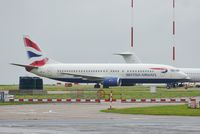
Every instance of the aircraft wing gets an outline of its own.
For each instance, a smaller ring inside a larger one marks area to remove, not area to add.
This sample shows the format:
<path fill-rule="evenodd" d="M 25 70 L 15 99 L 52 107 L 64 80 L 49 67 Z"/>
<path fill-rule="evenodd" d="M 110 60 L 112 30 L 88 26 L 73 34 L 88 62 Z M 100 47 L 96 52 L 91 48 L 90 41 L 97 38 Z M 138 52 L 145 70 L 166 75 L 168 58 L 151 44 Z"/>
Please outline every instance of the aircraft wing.
<path fill-rule="evenodd" d="M 60 73 L 62 74 L 71 75 L 75 77 L 80 77 L 84 79 L 85 80 L 92 80 L 101 81 L 105 78 L 101 77 L 93 76 L 87 75 L 83 75 L 71 73 Z"/>

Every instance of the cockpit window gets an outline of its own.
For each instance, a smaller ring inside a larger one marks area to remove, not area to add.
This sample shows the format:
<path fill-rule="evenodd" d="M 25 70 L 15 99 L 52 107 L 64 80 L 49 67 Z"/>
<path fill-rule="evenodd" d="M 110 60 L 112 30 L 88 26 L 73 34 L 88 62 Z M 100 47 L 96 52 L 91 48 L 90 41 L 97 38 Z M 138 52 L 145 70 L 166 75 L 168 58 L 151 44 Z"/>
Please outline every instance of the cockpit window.
<path fill-rule="evenodd" d="M 180 70 L 178 69 L 170 69 L 171 72 L 180 72 Z"/>

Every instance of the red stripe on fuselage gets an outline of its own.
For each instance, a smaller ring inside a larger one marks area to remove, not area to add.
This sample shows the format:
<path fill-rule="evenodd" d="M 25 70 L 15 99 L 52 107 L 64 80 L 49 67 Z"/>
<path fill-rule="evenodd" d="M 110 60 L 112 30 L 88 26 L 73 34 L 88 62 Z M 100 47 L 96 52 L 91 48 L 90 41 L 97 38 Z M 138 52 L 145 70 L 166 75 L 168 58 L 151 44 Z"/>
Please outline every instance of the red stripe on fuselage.
<path fill-rule="evenodd" d="M 46 58 L 44 59 L 39 61 L 35 61 L 29 65 L 33 66 L 40 67 L 45 65 L 48 60 L 48 58 Z"/>
<path fill-rule="evenodd" d="M 30 40 L 31 39 L 25 38 L 24 37 L 24 42 L 27 47 L 30 47 L 40 52 L 41 52 L 41 50 L 37 45 L 37 44 Z"/>
<path fill-rule="evenodd" d="M 156 70 L 167 70 L 167 68 L 151 68 L 149 69 Z"/>

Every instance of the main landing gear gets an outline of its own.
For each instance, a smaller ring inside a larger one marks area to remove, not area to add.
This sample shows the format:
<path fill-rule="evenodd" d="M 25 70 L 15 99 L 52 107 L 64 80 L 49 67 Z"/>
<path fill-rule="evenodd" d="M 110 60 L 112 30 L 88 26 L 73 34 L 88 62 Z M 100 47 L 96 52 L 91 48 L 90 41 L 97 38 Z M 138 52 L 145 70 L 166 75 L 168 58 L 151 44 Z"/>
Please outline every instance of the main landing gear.
<path fill-rule="evenodd" d="M 99 83 L 98 83 L 94 85 L 94 88 L 100 88 L 101 87 Z"/>
<path fill-rule="evenodd" d="M 101 88 L 101 85 L 98 83 L 94 85 L 94 88 Z M 105 85 L 103 85 L 103 88 L 109 88 L 109 86 Z"/>
<path fill-rule="evenodd" d="M 175 83 L 168 83 L 166 87 L 168 89 L 181 87 L 182 86 L 178 86 L 181 84 Z"/>

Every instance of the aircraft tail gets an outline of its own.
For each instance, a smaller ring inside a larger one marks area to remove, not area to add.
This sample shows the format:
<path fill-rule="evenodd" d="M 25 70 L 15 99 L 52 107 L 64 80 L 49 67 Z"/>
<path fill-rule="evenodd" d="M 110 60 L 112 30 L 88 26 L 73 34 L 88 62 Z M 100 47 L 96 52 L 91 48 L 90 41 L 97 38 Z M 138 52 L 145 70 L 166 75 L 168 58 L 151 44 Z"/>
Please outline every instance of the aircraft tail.
<path fill-rule="evenodd" d="M 135 53 L 131 52 L 123 52 L 121 53 L 116 53 L 113 55 L 119 55 L 123 57 L 126 63 L 132 64 L 136 64 L 141 63 L 141 61 L 137 56 Z"/>
<path fill-rule="evenodd" d="M 44 55 L 38 44 L 34 42 L 27 36 L 25 36 L 24 39 L 24 43 L 26 50 L 28 58 L 30 63 L 28 64 L 31 66 L 40 67 L 45 65 L 49 63 L 50 61 L 50 59 Z"/>

